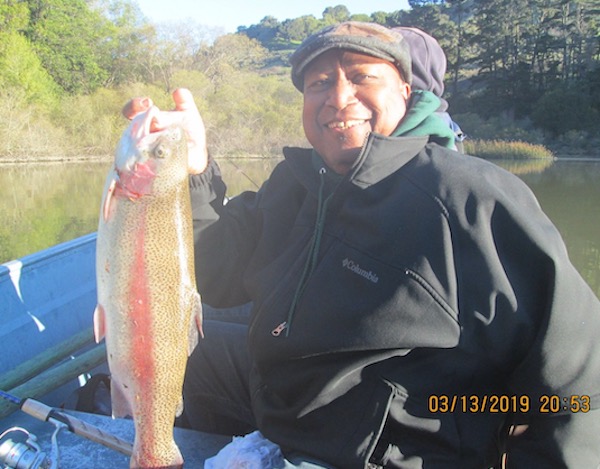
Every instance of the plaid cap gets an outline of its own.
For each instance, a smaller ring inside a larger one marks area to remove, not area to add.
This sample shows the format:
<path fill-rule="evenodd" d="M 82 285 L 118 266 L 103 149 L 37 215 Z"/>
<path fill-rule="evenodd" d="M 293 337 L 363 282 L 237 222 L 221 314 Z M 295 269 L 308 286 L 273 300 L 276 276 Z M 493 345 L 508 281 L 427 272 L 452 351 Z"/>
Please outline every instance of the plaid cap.
<path fill-rule="evenodd" d="M 332 49 L 346 49 L 386 60 L 394 64 L 399 71 L 404 81 L 410 84 L 412 80 L 411 59 L 409 47 L 400 33 L 375 23 L 348 21 L 335 25 L 329 26 L 308 37 L 302 43 L 289 59 L 292 66 L 292 81 L 295 87 L 302 92 L 304 83 L 304 73 L 308 64 L 321 54 Z"/>

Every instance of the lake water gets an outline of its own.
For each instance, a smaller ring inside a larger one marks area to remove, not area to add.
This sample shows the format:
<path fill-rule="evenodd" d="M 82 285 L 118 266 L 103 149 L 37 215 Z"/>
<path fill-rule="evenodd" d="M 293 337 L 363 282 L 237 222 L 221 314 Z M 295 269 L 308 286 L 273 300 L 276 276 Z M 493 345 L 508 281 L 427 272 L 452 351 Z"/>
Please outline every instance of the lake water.
<path fill-rule="evenodd" d="M 91 232 L 96 230 L 100 201 L 105 177 L 111 162 L 98 163 L 66 163 L 54 164 L 0 165 L 0 263 L 8 261 Z M 516 165 L 497 163 L 517 174 L 532 188 L 543 208 L 562 234 L 573 263 L 593 289 L 600 297 L 600 162 L 580 162 L 559 160 L 545 169 L 534 164 Z M 229 187 L 229 195 L 234 195 L 244 190 L 255 189 L 267 176 L 278 161 L 274 159 L 240 159 L 236 160 L 219 160 L 226 181 Z"/>

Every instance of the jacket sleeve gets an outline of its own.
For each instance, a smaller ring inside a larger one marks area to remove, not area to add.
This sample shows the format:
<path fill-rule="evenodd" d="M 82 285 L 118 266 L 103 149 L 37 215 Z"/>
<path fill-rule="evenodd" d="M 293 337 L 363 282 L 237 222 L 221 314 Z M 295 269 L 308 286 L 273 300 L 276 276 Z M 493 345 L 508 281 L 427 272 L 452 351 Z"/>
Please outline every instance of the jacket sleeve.
<path fill-rule="evenodd" d="M 502 207 L 497 205 L 491 217 L 495 244 L 502 260 L 502 269 L 509 279 L 514 293 L 515 317 L 522 317 L 521 328 L 514 331 L 512 340 L 524 342 L 523 352 L 508 375 L 508 393 L 529 398 L 531 409 L 524 417 L 529 428 L 520 436 L 510 437 L 507 443 L 508 467 L 524 468 L 539 467 L 597 468 L 600 463 L 600 342 L 597 337 L 600 330 L 600 301 L 572 264 L 563 241 L 558 231 L 541 209 L 534 197 L 521 185 L 515 185 Z"/>
<path fill-rule="evenodd" d="M 510 387 L 515 394 L 528 396 L 531 403 L 531 411 L 526 421 L 529 427 L 522 435 L 508 438 L 508 468 L 555 467 L 597 469 L 600 464 L 600 349 L 598 335 L 600 328 L 600 303 L 588 286 L 576 271 L 565 254 L 551 257 L 548 264 L 547 296 L 538 298 L 543 312 L 542 320 L 538 323 L 537 334 L 525 359 L 515 370 L 510 381 Z"/>
<path fill-rule="evenodd" d="M 214 307 L 223 308 L 244 304 L 250 300 L 244 289 L 243 280 L 245 268 L 252 254 L 257 237 L 258 221 L 258 193 L 246 192 L 237 196 L 225 203 L 226 187 L 221 177 L 217 162 L 211 159 L 205 172 L 190 177 L 190 190 L 194 231 L 195 271 L 197 286 L 204 302 Z"/>
<path fill-rule="evenodd" d="M 554 467 L 597 468 L 600 463 L 600 310 L 600 301 L 572 264 L 560 233 L 543 211 L 531 190 L 518 178 L 487 164 L 475 161 L 477 176 L 461 186 L 457 180 L 451 180 L 458 204 L 450 211 L 459 227 L 453 226 L 453 246 L 458 267 L 459 307 L 462 328 L 461 339 L 465 344 L 476 344 L 479 359 L 492 370 L 502 394 L 521 397 L 529 403 L 529 409 L 514 416 L 516 424 L 528 424 L 527 430 L 518 436 L 500 438 L 507 451 L 507 468 Z"/>

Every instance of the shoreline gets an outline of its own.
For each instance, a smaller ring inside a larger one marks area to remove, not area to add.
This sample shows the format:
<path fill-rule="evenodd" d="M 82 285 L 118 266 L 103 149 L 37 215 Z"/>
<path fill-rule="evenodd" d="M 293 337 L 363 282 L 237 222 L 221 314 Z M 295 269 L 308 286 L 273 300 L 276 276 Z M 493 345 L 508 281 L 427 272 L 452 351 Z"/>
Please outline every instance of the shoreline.
<path fill-rule="evenodd" d="M 16 157 L 4 157 L 0 156 L 0 166 L 7 166 L 33 164 L 50 164 L 73 163 L 110 163 L 115 157 L 108 155 L 78 156 L 41 157 L 26 157 L 22 158 Z M 553 157 L 554 161 L 591 162 L 600 162 L 600 155 L 589 156 L 567 155 Z M 236 154 L 231 156 L 215 156 L 215 160 L 250 160 L 278 158 L 282 155 L 269 156 L 253 155 L 241 156 Z M 519 161 L 524 161 L 528 158 L 504 158 L 500 157 L 500 159 Z"/>
<path fill-rule="evenodd" d="M 114 155 L 109 155 L 81 156 L 37 157 L 4 157 L 0 156 L 0 166 L 4 166 L 24 164 L 49 164 L 72 163 L 111 163 L 114 159 Z M 282 157 L 282 155 L 276 155 L 272 156 L 268 155 L 264 156 L 260 155 L 249 155 L 245 156 L 235 155 L 230 156 L 213 156 L 217 160 L 234 160 L 241 159 L 246 160 L 269 159 Z"/>
<path fill-rule="evenodd" d="M 26 157 L 22 158 L 16 157 L 4 157 L 0 156 L 0 166 L 4 166 L 24 164 L 49 164 L 72 163 L 108 163 L 113 159 L 113 155 L 98 155 L 94 156 L 71 156 L 49 157 Z"/>

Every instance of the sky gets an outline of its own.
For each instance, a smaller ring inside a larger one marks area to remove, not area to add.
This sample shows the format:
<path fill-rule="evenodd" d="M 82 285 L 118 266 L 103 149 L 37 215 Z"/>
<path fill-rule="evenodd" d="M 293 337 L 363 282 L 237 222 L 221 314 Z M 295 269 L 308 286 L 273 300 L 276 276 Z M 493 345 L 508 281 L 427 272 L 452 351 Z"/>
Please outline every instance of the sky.
<path fill-rule="evenodd" d="M 265 16 L 272 16 L 281 22 L 285 20 L 311 14 L 320 19 L 325 8 L 338 5 L 345 5 L 351 14 L 370 14 L 376 11 L 390 12 L 408 9 L 408 0 L 378 0 L 374 2 L 370 2 L 363 0 L 215 0 L 136 0 L 144 15 L 154 22 L 173 21 L 191 19 L 200 24 L 216 28 L 223 28 L 225 32 L 235 32 L 238 26 L 248 26 L 259 23 Z"/>

